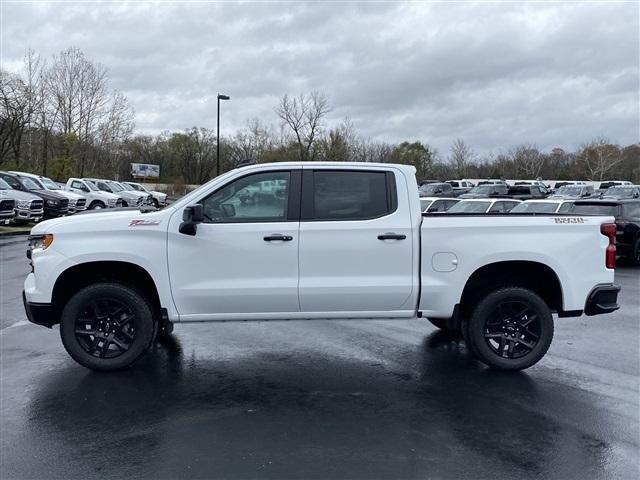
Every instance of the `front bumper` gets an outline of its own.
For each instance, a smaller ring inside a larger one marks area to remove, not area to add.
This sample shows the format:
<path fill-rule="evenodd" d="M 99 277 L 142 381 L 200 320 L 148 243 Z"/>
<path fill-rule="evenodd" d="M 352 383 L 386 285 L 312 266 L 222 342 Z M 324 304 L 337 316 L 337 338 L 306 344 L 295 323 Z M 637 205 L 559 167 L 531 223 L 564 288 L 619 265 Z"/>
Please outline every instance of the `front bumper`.
<path fill-rule="evenodd" d="M 51 304 L 33 303 L 27 302 L 26 295 L 23 290 L 22 295 L 26 315 L 29 321 L 35 324 L 50 328 L 59 322 L 59 318 Z"/>
<path fill-rule="evenodd" d="M 594 288 L 589 295 L 586 302 L 584 313 L 589 316 L 608 313 L 612 312 L 620 308 L 617 302 L 617 297 L 621 287 L 618 285 L 599 285 Z"/>
<path fill-rule="evenodd" d="M 43 218 L 44 214 L 44 210 L 41 208 L 37 210 L 23 209 L 15 208 L 15 220 L 32 221 L 30 220 L 38 221 Z"/>

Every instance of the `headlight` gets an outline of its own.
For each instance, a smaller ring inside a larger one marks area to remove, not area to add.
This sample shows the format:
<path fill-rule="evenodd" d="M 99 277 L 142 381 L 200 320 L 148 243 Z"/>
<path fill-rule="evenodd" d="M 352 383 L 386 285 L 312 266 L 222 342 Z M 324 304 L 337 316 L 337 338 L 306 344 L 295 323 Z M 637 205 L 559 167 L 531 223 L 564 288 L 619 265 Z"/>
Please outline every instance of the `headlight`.
<path fill-rule="evenodd" d="M 54 238 L 52 234 L 42 234 L 40 235 L 31 235 L 28 237 L 29 241 L 29 246 L 30 250 L 32 250 L 40 248 L 45 249 L 49 247 L 52 243 Z"/>
<path fill-rule="evenodd" d="M 57 205 L 57 201 L 53 200 L 46 200 L 46 202 L 47 206 L 51 206 L 52 207 Z"/>
<path fill-rule="evenodd" d="M 78 201 L 74 199 L 70 199 L 68 203 L 69 206 L 75 206 L 77 202 Z"/>
<path fill-rule="evenodd" d="M 111 198 L 109 199 L 108 200 L 108 205 L 115 205 L 116 203 L 116 199 Z"/>
<path fill-rule="evenodd" d="M 31 202 L 28 200 L 20 200 L 16 202 L 16 207 L 19 208 L 29 208 Z"/>

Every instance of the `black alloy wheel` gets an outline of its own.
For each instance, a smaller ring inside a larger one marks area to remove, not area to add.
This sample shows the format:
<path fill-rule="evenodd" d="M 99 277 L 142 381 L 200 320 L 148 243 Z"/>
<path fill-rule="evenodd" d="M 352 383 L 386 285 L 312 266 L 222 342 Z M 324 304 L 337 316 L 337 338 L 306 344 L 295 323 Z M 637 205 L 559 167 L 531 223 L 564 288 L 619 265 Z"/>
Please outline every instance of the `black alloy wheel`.
<path fill-rule="evenodd" d="M 82 365 L 93 370 L 106 371 L 116 370 L 128 367 L 140 358 L 149 348 L 153 342 L 157 331 L 157 323 L 154 319 L 153 309 L 146 296 L 133 287 L 115 282 L 104 282 L 86 286 L 73 295 L 65 305 L 61 316 L 60 327 L 60 335 L 65 348 L 72 358 Z"/>
<path fill-rule="evenodd" d="M 95 299 L 91 301 L 76 320 L 75 336 L 77 341 L 86 353 L 99 358 L 114 358 L 120 356 L 130 348 L 136 336 L 135 321 L 135 316 L 129 307 L 116 299 L 107 297 L 100 299 Z"/>
<path fill-rule="evenodd" d="M 500 370 L 522 370 L 535 364 L 545 355 L 552 342 L 554 326 L 551 310 L 544 300 L 536 293 L 528 289 L 520 287 L 504 287 L 488 293 L 480 299 L 468 318 L 463 320 L 462 330 L 466 345 L 477 358 L 492 368 Z"/>
<path fill-rule="evenodd" d="M 541 336 L 541 321 L 536 311 L 529 305 L 521 301 L 513 300 L 506 300 L 497 304 L 490 316 L 486 318 L 484 333 L 485 342 L 494 353 L 502 358 L 515 359 L 520 358 L 530 353 L 536 346 Z"/>

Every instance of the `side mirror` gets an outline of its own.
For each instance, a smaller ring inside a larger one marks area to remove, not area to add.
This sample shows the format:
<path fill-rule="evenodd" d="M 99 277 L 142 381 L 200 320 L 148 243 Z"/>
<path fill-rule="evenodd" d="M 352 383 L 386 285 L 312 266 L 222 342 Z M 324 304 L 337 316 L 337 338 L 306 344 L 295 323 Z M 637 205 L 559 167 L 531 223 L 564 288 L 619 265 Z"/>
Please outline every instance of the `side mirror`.
<path fill-rule="evenodd" d="M 236 212 L 235 208 L 233 204 L 221 204 L 221 207 L 224 214 L 226 218 L 235 217 L 236 213 Z"/>
<path fill-rule="evenodd" d="M 204 221 L 204 217 L 203 206 L 200 204 L 194 204 L 185 208 L 183 212 L 183 221 L 179 227 L 179 233 L 195 236 L 197 229 L 197 224 Z"/>

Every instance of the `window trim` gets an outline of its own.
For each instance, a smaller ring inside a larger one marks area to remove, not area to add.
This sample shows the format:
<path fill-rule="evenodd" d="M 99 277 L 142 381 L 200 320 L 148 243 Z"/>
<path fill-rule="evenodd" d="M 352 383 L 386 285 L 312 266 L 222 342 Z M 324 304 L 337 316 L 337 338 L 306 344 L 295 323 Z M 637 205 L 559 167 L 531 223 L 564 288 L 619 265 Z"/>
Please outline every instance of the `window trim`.
<path fill-rule="evenodd" d="M 205 219 L 202 223 L 207 225 L 228 224 L 253 224 L 272 223 L 295 222 L 300 221 L 300 216 L 301 174 L 301 169 L 282 168 L 282 169 L 256 171 L 250 172 L 232 179 L 214 190 L 209 192 L 194 203 L 201 204 L 207 199 L 221 190 L 241 179 L 257 175 L 276 173 L 289 173 L 289 180 L 287 204 L 287 214 L 285 219 L 250 221 L 235 221 L 231 220 L 227 221 L 212 222 Z"/>
<path fill-rule="evenodd" d="M 302 188 L 300 218 L 300 222 L 341 222 L 364 221 L 387 217 L 395 213 L 398 208 L 397 190 L 394 172 L 389 170 L 361 169 L 322 169 L 307 169 L 303 170 L 302 179 Z M 385 184 L 387 196 L 387 210 L 384 214 L 368 217 L 355 218 L 335 219 L 313 218 L 315 204 L 314 195 L 314 176 L 316 172 L 327 172 L 340 173 L 344 172 L 361 173 L 383 173 L 385 176 Z"/>

